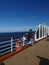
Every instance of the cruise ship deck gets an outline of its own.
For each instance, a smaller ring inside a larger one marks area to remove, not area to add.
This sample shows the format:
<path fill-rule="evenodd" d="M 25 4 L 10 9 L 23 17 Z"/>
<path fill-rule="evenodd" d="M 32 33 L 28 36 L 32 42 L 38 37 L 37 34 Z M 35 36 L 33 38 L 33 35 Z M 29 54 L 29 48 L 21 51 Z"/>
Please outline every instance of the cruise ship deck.
<path fill-rule="evenodd" d="M 6 65 L 49 65 L 49 37 L 46 38 L 38 42 L 34 45 L 29 47 L 26 49 L 25 49 L 22 51 L 18 53 L 7 59 L 2 62 Z"/>
<path fill-rule="evenodd" d="M 32 40 L 28 41 L 28 34 L 27 36 L 25 35 L 20 39 L 13 39 L 11 36 L 10 40 L 4 41 L 5 42 L 0 42 L 0 64 L 3 63 L 6 65 L 49 65 L 49 26 L 44 25 L 40 24 L 39 24 L 34 34 L 34 36 L 32 33 L 33 37 Z M 31 43 L 32 43 L 32 44 L 31 45 Z M 20 51 L 21 51 L 21 52 L 20 53 Z M 19 53 L 18 54 L 18 52 L 19 52 Z"/>

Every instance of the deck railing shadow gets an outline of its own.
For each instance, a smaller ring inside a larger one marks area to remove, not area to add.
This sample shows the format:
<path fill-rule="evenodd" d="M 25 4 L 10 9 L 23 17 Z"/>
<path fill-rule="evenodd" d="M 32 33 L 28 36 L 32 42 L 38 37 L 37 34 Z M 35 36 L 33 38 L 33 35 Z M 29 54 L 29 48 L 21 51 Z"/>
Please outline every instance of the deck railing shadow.
<path fill-rule="evenodd" d="M 40 59 L 39 65 L 49 65 L 49 59 L 42 57 L 37 55 L 36 57 L 39 59 Z"/>

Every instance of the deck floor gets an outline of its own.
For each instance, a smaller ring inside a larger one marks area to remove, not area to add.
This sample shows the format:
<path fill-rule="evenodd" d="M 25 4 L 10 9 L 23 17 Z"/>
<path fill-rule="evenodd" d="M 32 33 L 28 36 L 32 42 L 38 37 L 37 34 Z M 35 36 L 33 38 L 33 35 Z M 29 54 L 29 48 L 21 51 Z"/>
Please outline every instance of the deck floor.
<path fill-rule="evenodd" d="M 31 46 L 24 50 L 16 54 L 13 56 L 3 61 L 4 64 L 6 65 L 49 65 L 48 63 L 49 63 L 49 37 L 37 43 L 37 44 L 35 44 L 35 45 Z M 45 63 L 45 64 L 44 63 Z M 46 64 L 47 63 L 47 64 Z"/>

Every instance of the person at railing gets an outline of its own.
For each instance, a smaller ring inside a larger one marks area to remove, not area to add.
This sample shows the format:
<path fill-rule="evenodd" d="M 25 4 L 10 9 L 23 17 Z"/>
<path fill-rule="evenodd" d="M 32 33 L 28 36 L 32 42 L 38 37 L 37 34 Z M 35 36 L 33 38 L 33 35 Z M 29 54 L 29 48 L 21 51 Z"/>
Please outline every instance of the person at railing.
<path fill-rule="evenodd" d="M 32 29 L 30 29 L 28 34 L 28 38 L 29 44 L 30 42 L 33 46 L 33 34 Z"/>
<path fill-rule="evenodd" d="M 18 43 L 19 43 L 17 39 L 16 41 L 16 48 L 18 48 Z"/>
<path fill-rule="evenodd" d="M 16 41 L 16 46 L 17 50 L 19 47 L 18 47 L 19 45 L 21 49 L 22 47 L 22 39 L 20 39 Z"/>
<path fill-rule="evenodd" d="M 22 48 L 22 39 L 20 39 L 19 42 L 20 48 Z"/>

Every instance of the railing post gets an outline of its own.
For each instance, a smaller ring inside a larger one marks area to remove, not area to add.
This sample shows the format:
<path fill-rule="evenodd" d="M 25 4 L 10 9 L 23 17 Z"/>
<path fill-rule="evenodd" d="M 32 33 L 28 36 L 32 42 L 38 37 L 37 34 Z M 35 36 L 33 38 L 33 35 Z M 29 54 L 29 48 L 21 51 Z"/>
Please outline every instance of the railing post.
<path fill-rule="evenodd" d="M 44 26 L 44 37 L 45 35 L 45 24 Z"/>
<path fill-rule="evenodd" d="M 47 35 L 48 33 L 48 25 L 47 27 Z"/>
<path fill-rule="evenodd" d="M 46 36 L 48 33 L 48 26 L 46 26 Z"/>
<path fill-rule="evenodd" d="M 48 36 L 49 34 L 49 26 L 48 28 Z"/>
<path fill-rule="evenodd" d="M 48 25 L 47 27 L 47 35 L 48 33 Z"/>
<path fill-rule="evenodd" d="M 13 41 L 12 36 L 11 38 L 11 53 L 13 51 L 12 47 Z"/>
<path fill-rule="evenodd" d="M 42 38 L 43 36 L 43 24 L 42 26 Z"/>
<path fill-rule="evenodd" d="M 39 26 L 39 39 L 40 37 L 40 24 Z"/>
<path fill-rule="evenodd" d="M 25 37 L 23 35 L 23 47 L 24 45 Z"/>
<path fill-rule="evenodd" d="M 48 36 L 49 34 L 49 26 L 48 28 Z"/>
<path fill-rule="evenodd" d="M 46 26 L 45 28 L 45 36 L 46 34 Z"/>

